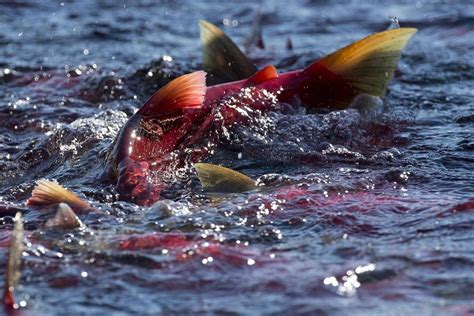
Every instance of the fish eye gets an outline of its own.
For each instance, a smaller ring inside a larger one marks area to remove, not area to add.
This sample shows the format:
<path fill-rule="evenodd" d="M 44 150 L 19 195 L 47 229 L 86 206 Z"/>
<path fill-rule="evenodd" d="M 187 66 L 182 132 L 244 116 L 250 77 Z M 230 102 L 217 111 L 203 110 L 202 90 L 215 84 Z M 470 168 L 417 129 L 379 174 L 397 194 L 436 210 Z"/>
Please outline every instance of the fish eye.
<path fill-rule="evenodd" d="M 139 133 L 140 135 L 148 137 L 148 138 L 157 140 L 164 136 L 164 134 L 168 132 L 177 127 L 181 120 L 181 117 L 174 117 L 160 118 L 155 117 L 151 118 L 143 118 L 140 122 L 139 127 L 140 125 Z"/>
<path fill-rule="evenodd" d="M 140 121 L 138 132 L 139 134 L 148 138 L 157 140 L 161 138 L 164 134 L 164 131 L 160 123 L 160 120 L 155 118 L 145 118 Z"/>

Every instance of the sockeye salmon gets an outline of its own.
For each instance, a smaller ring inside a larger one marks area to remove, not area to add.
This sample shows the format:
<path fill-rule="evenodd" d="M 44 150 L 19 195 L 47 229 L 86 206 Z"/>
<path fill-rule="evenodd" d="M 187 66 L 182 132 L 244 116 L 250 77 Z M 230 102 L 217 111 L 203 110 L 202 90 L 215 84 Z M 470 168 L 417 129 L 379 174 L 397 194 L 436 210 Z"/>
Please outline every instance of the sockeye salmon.
<path fill-rule="evenodd" d="M 264 112 L 270 111 L 275 100 L 281 103 L 292 103 L 296 100 L 310 109 L 323 109 L 336 110 L 348 108 L 356 96 L 363 95 L 383 97 L 392 78 L 403 49 L 412 35 L 417 31 L 413 28 L 399 28 L 374 34 L 353 43 L 314 62 L 304 69 L 279 74 L 274 66 L 270 65 L 256 72 L 251 69 L 246 74 L 251 74 L 247 79 L 206 87 L 206 72 L 198 71 L 178 77 L 153 94 L 122 128 L 115 140 L 107 160 L 109 173 L 115 180 L 120 199 L 130 201 L 140 205 L 150 205 L 160 199 L 160 194 L 166 187 L 166 171 L 175 160 L 177 153 L 185 153 L 190 146 L 198 144 L 204 137 L 216 118 L 214 110 L 224 98 L 235 97 L 245 90 L 251 95 L 243 100 L 237 100 L 241 105 Z M 204 49 L 204 66 L 224 65 L 227 57 L 218 48 L 230 44 L 222 40 L 222 35 L 204 22 L 204 26 L 212 31 L 202 34 Z M 242 123 L 234 113 L 221 114 L 220 119 L 230 125 Z M 204 150 L 198 153 L 194 152 L 187 155 L 185 159 L 191 163 L 199 161 L 209 153 Z M 273 100 L 253 102 L 253 95 L 262 94 L 272 96 Z"/>

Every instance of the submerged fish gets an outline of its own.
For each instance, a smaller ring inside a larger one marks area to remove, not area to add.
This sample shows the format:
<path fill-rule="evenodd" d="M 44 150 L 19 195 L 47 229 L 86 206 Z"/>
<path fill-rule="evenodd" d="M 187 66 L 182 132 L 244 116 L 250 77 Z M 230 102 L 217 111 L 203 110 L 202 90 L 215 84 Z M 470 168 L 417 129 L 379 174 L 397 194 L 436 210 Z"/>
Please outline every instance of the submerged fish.
<path fill-rule="evenodd" d="M 310 109 L 324 109 L 334 110 L 347 108 L 355 97 L 364 94 L 375 96 L 384 96 L 389 82 L 392 78 L 402 50 L 416 30 L 412 28 L 402 28 L 374 34 L 345 47 L 314 62 L 305 69 L 279 74 L 271 64 L 244 80 L 206 87 L 206 71 L 197 71 L 177 78 L 159 90 L 132 116 L 121 130 L 115 140 L 108 158 L 108 170 L 115 179 L 120 198 L 142 205 L 150 205 L 160 199 L 160 192 L 166 188 L 167 170 L 180 166 L 176 156 L 182 154 L 180 161 L 197 162 L 209 153 L 204 148 L 200 151 L 191 151 L 190 147 L 199 145 L 217 117 L 215 110 L 223 99 L 242 95 L 242 90 L 247 97 L 237 101 L 242 106 L 264 112 L 270 111 L 275 102 L 291 103 L 297 100 Z M 219 119 L 230 125 L 243 123 L 235 112 L 220 113 Z M 211 47 L 217 42 L 211 35 L 203 38 L 205 47 Z M 212 60 L 212 49 L 203 49 L 208 65 Z M 268 95 L 268 100 L 260 98 L 256 102 L 254 96 L 259 94 Z"/>

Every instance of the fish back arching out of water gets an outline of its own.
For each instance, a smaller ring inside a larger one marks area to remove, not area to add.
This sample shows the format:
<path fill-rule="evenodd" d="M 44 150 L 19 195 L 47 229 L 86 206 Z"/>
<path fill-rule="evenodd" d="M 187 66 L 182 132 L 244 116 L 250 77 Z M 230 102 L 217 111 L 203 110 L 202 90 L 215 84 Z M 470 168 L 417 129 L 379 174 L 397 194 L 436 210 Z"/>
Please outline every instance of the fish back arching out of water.
<path fill-rule="evenodd" d="M 402 50 L 416 30 L 412 28 L 402 28 L 382 32 L 371 35 L 324 57 L 310 65 L 306 69 L 279 74 L 273 66 L 268 66 L 246 79 L 209 87 L 206 86 L 206 72 L 199 71 L 179 77 L 156 92 L 129 120 L 121 130 L 114 142 L 113 148 L 108 158 L 108 162 L 112 175 L 117 181 L 117 188 L 121 199 L 129 200 L 141 205 L 149 205 L 160 199 L 160 193 L 166 186 L 165 177 L 170 168 L 177 167 L 176 151 L 186 153 L 186 149 L 202 140 L 213 123 L 214 109 L 224 97 L 235 96 L 244 89 L 251 89 L 251 93 L 262 91 L 269 94 L 279 102 L 290 103 L 298 98 L 306 107 L 315 109 L 326 108 L 331 110 L 347 108 L 355 97 L 364 94 L 383 97 L 393 75 Z M 273 102 L 249 102 L 250 98 L 241 104 L 265 112 L 271 110 Z M 208 154 L 203 150 L 192 154 L 185 158 L 194 162 Z M 235 116 L 229 115 L 222 118 L 228 124 L 240 123 Z"/>

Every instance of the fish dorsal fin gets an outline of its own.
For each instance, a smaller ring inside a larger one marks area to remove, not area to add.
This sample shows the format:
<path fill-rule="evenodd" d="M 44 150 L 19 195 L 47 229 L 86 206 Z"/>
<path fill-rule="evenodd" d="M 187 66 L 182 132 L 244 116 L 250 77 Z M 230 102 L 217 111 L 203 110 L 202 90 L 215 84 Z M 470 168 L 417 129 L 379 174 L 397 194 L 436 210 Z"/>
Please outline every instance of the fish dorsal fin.
<path fill-rule="evenodd" d="M 205 163 L 197 163 L 193 165 L 197 172 L 200 181 L 203 188 L 209 191 L 227 193 L 239 193 L 255 189 L 256 185 L 254 180 L 243 174 L 228 168 L 216 165 Z"/>
<path fill-rule="evenodd" d="M 59 228 L 72 229 L 81 227 L 85 227 L 81 220 L 77 217 L 73 210 L 70 208 L 68 204 L 64 203 L 60 203 L 58 207 L 57 211 L 54 217 L 49 219 L 46 223 L 46 227 L 52 228 L 55 227 Z"/>
<path fill-rule="evenodd" d="M 205 70 L 214 75 L 227 82 L 245 79 L 253 75 L 258 70 L 242 52 L 238 47 L 223 31 L 213 24 L 204 20 L 200 20 L 200 31 L 201 43 L 203 51 L 203 65 Z"/>
<path fill-rule="evenodd" d="M 21 258 L 23 251 L 24 246 L 23 245 L 24 229 L 20 211 L 15 215 L 15 222 L 10 243 L 7 264 L 5 280 L 5 287 L 3 300 L 6 307 L 13 308 L 15 301 L 13 293 L 17 285 L 21 275 L 20 270 L 21 262 Z"/>
<path fill-rule="evenodd" d="M 204 103 L 206 91 L 206 72 L 202 71 L 198 71 L 181 76 L 173 80 L 160 89 L 151 96 L 140 109 L 137 113 L 143 116 L 149 116 L 161 112 L 171 112 L 177 110 L 182 110 L 188 108 L 192 108 L 201 107 Z"/>
<path fill-rule="evenodd" d="M 91 206 L 86 202 L 81 199 L 76 195 L 72 192 L 66 189 L 62 186 L 56 183 L 46 180 L 39 180 L 32 193 L 32 196 L 27 200 L 26 204 L 33 206 L 48 206 L 55 205 L 61 203 L 66 203 L 75 208 L 84 209 L 91 209 Z"/>
<path fill-rule="evenodd" d="M 255 47 L 261 49 L 265 49 L 265 44 L 263 40 L 262 31 L 262 16 L 260 12 L 260 10 L 257 10 L 254 20 L 251 34 L 247 40 L 246 41 L 244 46 L 247 52 L 253 48 Z"/>
<path fill-rule="evenodd" d="M 271 79 L 279 77 L 276 69 L 273 65 L 269 65 L 264 68 L 260 70 L 251 77 L 250 76 L 249 81 L 256 85 L 263 83 Z"/>

